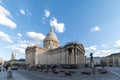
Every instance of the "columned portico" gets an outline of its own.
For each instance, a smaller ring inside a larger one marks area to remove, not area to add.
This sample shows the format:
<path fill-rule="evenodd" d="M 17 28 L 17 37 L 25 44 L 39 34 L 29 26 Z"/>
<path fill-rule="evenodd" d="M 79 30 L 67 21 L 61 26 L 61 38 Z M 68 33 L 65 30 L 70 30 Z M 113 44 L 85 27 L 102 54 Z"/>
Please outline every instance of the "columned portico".
<path fill-rule="evenodd" d="M 73 44 L 66 47 L 66 55 L 67 61 L 66 59 L 66 64 L 81 64 L 81 62 L 85 61 L 83 60 L 82 60 L 84 56 L 84 52 L 83 54 L 79 49 L 81 49 L 76 45 Z"/>

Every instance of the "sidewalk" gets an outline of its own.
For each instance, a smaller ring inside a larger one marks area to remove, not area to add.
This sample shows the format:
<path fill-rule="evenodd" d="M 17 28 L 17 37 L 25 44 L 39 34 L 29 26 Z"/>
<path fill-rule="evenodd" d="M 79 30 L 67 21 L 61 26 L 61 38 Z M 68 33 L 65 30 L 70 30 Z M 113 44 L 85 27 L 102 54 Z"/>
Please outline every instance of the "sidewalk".
<path fill-rule="evenodd" d="M 13 78 L 9 78 L 9 79 L 7 77 L 7 72 L 5 71 L 1 72 L 0 73 L 0 80 L 27 80 L 29 79 L 27 79 L 24 77 L 23 77 L 15 72 L 16 71 L 12 71 L 13 75 Z"/>

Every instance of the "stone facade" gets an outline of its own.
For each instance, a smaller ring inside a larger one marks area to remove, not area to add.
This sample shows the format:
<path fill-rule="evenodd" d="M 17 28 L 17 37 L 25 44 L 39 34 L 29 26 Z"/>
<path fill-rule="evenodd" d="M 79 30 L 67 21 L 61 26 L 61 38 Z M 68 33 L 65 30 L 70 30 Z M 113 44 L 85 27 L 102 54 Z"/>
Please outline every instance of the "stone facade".
<path fill-rule="evenodd" d="M 10 60 L 10 63 L 15 64 L 25 64 L 25 59 L 13 59 L 15 60 Z"/>
<path fill-rule="evenodd" d="M 0 64 L 4 63 L 3 62 L 3 59 L 0 57 Z"/>
<path fill-rule="evenodd" d="M 101 61 L 103 61 L 104 57 L 93 57 L 93 61 L 95 65 L 100 64 L 101 64 Z M 90 57 L 87 57 L 86 60 L 86 64 L 89 64 L 90 62 Z"/>
<path fill-rule="evenodd" d="M 106 57 L 105 56 L 106 65 L 109 66 L 120 66 L 120 51 L 119 53 L 115 53 L 110 55 Z"/>
<path fill-rule="evenodd" d="M 16 59 L 16 54 L 17 53 L 13 52 L 12 51 L 11 60 Z"/>
<path fill-rule="evenodd" d="M 52 27 L 49 33 L 48 33 L 43 42 L 44 42 L 43 45 L 44 47 L 43 48 L 38 46 L 27 47 L 25 53 L 26 51 L 26 58 L 25 63 L 28 64 L 32 65 L 43 64 L 59 64 L 57 65 L 62 64 L 84 64 L 85 60 L 84 54 L 85 52 L 83 45 L 79 43 L 75 42 L 70 42 L 68 43 L 64 46 L 59 47 L 59 42 L 54 32 L 53 31 Z"/>

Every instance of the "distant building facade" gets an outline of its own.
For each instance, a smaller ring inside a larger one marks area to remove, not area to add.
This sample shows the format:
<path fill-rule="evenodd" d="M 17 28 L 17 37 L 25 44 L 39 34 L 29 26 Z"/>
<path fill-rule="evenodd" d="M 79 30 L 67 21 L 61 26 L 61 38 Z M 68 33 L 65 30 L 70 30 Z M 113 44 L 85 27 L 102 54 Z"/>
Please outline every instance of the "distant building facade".
<path fill-rule="evenodd" d="M 12 61 L 12 64 L 25 64 L 25 59 L 15 59 L 10 61 Z"/>
<path fill-rule="evenodd" d="M 11 59 L 12 60 L 16 59 L 16 52 L 12 52 Z"/>
<path fill-rule="evenodd" d="M 44 47 L 36 46 L 27 47 L 25 51 L 26 54 L 25 59 L 25 63 L 30 65 L 45 64 L 84 64 L 85 60 L 85 56 L 84 55 L 85 51 L 83 45 L 79 43 L 75 42 L 72 42 L 68 43 L 64 46 L 59 47 L 59 41 L 57 37 L 53 31 L 53 29 L 51 28 L 49 33 L 48 33 L 43 41 L 43 46 Z"/>
<path fill-rule="evenodd" d="M 104 58 L 105 57 L 93 57 L 94 66 L 95 65 L 101 65 L 101 62 L 105 63 Z M 90 64 L 90 57 L 87 57 L 86 60 L 86 64 Z"/>
<path fill-rule="evenodd" d="M 4 63 L 3 62 L 3 59 L 0 57 L 0 64 Z"/>
<path fill-rule="evenodd" d="M 10 62 L 12 65 L 17 64 L 25 64 L 25 59 L 16 59 L 16 52 L 12 52 L 11 56 L 11 60 L 9 60 L 9 64 Z"/>
<path fill-rule="evenodd" d="M 106 65 L 109 66 L 120 66 L 120 51 L 119 53 L 115 53 L 110 55 L 105 58 L 106 62 Z"/>

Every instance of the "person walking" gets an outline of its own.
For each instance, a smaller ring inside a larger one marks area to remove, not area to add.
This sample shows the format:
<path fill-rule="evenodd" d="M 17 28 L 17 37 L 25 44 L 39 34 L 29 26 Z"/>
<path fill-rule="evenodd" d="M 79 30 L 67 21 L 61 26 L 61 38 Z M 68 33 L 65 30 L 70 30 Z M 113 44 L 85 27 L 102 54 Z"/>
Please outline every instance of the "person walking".
<path fill-rule="evenodd" d="M 6 72 L 8 69 L 8 65 L 5 66 Z"/>

